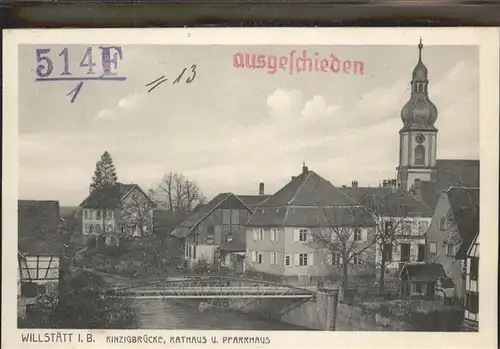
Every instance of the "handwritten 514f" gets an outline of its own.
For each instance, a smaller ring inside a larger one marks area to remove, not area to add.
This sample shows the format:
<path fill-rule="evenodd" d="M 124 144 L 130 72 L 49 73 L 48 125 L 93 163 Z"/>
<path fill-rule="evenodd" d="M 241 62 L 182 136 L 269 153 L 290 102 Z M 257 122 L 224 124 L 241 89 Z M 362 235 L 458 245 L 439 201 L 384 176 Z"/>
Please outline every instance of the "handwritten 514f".
<path fill-rule="evenodd" d="M 100 74 L 96 75 L 95 69 L 96 65 L 93 54 L 92 47 L 88 47 L 80 61 L 79 67 L 86 69 L 79 72 L 85 76 L 73 76 L 70 70 L 70 56 L 68 48 L 64 48 L 58 53 L 59 60 L 62 60 L 63 66 L 59 75 L 54 76 L 54 66 L 53 59 L 50 55 L 51 53 L 51 48 L 36 49 L 36 64 L 37 62 L 36 73 L 37 77 L 34 81 L 79 81 L 78 85 L 66 95 L 71 97 L 72 104 L 80 92 L 83 85 L 84 81 L 88 80 L 103 81 L 125 81 L 127 78 L 117 75 L 118 61 L 123 59 L 123 54 L 122 47 L 118 46 L 100 46 L 100 51 L 102 70 Z"/>

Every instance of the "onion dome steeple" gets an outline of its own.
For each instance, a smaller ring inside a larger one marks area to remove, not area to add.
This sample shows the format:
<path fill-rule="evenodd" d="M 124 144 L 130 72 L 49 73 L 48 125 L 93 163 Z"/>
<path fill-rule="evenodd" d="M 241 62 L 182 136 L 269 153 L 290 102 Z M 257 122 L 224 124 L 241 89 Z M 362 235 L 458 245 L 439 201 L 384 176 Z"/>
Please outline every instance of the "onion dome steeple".
<path fill-rule="evenodd" d="M 421 38 L 418 46 L 419 52 L 419 59 L 413 71 L 411 85 L 411 95 L 410 99 L 402 109 L 401 116 L 404 126 L 401 131 L 416 130 L 422 130 L 437 131 L 437 129 L 433 126 L 437 119 L 438 112 L 436 107 L 428 97 L 428 71 L 422 60 L 422 52 L 423 46 Z"/>

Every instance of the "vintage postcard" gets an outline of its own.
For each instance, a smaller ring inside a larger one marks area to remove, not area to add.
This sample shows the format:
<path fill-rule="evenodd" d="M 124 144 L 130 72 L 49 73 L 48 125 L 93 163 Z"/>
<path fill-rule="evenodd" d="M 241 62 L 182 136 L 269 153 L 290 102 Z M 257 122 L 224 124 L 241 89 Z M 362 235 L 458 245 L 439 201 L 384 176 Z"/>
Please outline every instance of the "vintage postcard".
<path fill-rule="evenodd" d="M 4 30 L 2 226 L 2 347 L 109 347 L 130 346 L 183 348 L 192 347 L 407 347 L 494 348 L 497 327 L 498 97 L 499 30 L 494 28 L 292 29 L 250 29 Z"/>

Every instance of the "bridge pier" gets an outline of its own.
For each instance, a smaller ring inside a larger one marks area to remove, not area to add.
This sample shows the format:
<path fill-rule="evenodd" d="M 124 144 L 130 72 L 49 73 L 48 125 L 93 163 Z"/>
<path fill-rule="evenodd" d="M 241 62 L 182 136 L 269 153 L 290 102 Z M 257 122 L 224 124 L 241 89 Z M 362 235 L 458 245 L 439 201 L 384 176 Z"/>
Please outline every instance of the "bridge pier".
<path fill-rule="evenodd" d="M 326 326 L 326 331 L 335 331 L 336 329 L 337 308 L 338 304 L 338 294 L 339 294 L 338 290 L 330 290 L 326 292 L 327 296 L 327 303 Z"/>

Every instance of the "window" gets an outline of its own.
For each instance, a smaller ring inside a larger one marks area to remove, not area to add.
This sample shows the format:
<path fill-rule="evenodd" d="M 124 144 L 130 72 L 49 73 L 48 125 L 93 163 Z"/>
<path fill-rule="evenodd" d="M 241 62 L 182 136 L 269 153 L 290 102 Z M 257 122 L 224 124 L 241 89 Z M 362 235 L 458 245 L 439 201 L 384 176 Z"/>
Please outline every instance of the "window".
<path fill-rule="evenodd" d="M 354 229 L 354 233 L 353 240 L 356 241 L 360 241 L 361 239 L 361 229 L 357 228 Z"/>
<path fill-rule="evenodd" d="M 384 244 L 383 250 L 384 260 L 385 261 L 392 261 L 393 255 L 393 245 L 391 244 Z"/>
<path fill-rule="evenodd" d="M 402 231 L 403 235 L 410 235 L 411 233 L 411 222 L 403 222 L 402 225 Z"/>
<path fill-rule="evenodd" d="M 361 265 L 362 263 L 362 261 L 360 257 L 358 256 L 354 256 L 352 260 L 354 266 L 355 265 Z"/>
<path fill-rule="evenodd" d="M 479 258 L 475 257 L 471 258 L 470 259 L 470 277 L 472 280 L 476 280 L 478 279 L 479 271 Z"/>
<path fill-rule="evenodd" d="M 421 294 L 423 293 L 423 284 L 419 283 L 416 283 L 415 286 L 416 293 Z"/>
<path fill-rule="evenodd" d="M 86 209 L 83 210 L 84 218 L 87 219 L 88 217 L 88 210 Z"/>
<path fill-rule="evenodd" d="M 420 144 L 415 147 L 415 165 L 425 165 L 425 147 L 422 145 Z"/>
<path fill-rule="evenodd" d="M 231 210 L 229 209 L 224 209 L 223 211 L 222 209 L 223 215 L 223 224 L 229 225 L 230 224 L 230 220 Z"/>
<path fill-rule="evenodd" d="M 401 261 L 409 261 L 410 259 L 410 244 L 405 243 L 401 243 L 403 244 L 400 244 L 401 248 Z"/>
<path fill-rule="evenodd" d="M 440 230 L 442 231 L 446 230 L 446 217 L 444 216 L 440 218 Z"/>
<path fill-rule="evenodd" d="M 189 255 L 188 255 L 190 259 L 192 255 L 192 247 L 190 244 L 189 249 Z"/>
<path fill-rule="evenodd" d="M 93 233 L 94 229 L 93 230 L 94 226 L 93 224 L 89 224 L 89 233 Z"/>
<path fill-rule="evenodd" d="M 300 253 L 299 256 L 299 266 L 307 266 L 308 264 L 308 260 L 307 256 L 308 257 L 306 253 Z"/>
<path fill-rule="evenodd" d="M 271 252 L 271 263 L 272 265 L 276 265 L 277 263 L 277 253 L 275 252 Z"/>
<path fill-rule="evenodd" d="M 185 249 L 185 257 L 188 257 L 189 255 L 189 245 L 186 244 Z"/>
<path fill-rule="evenodd" d="M 299 232 L 299 241 L 302 242 L 308 241 L 307 240 L 307 236 L 308 232 L 307 229 L 300 229 Z"/>
<path fill-rule="evenodd" d="M 453 244 L 447 244 L 446 247 L 446 254 L 449 256 L 453 256 L 455 253 L 455 249 Z"/>
<path fill-rule="evenodd" d="M 263 261 L 262 254 L 261 253 L 258 253 L 258 264 L 262 264 L 262 259 Z"/>
<path fill-rule="evenodd" d="M 291 264 L 291 257 L 289 256 L 285 256 L 285 266 L 290 266 Z"/>
<path fill-rule="evenodd" d="M 264 229 L 260 228 L 262 229 L 259 229 L 258 234 L 258 238 L 259 240 L 263 240 L 263 237 Z"/>
<path fill-rule="evenodd" d="M 430 253 L 434 254 L 437 253 L 437 243 L 435 242 L 431 242 L 429 248 L 430 246 Z"/>
<path fill-rule="evenodd" d="M 258 256 L 258 252 L 256 251 L 252 251 L 252 262 L 255 263 L 257 262 Z"/>
<path fill-rule="evenodd" d="M 98 210 L 96 212 L 96 219 L 101 219 L 101 212 L 102 211 Z"/>
<path fill-rule="evenodd" d="M 240 212 L 239 210 L 231 210 L 231 224 L 233 225 L 237 225 L 239 224 Z"/>
<path fill-rule="evenodd" d="M 423 234 L 427 231 L 428 227 L 428 222 L 426 221 L 420 221 L 419 224 L 419 233 L 422 234 Z"/>
<path fill-rule="evenodd" d="M 473 314 L 478 314 L 479 310 L 479 295 L 477 294 L 471 293 L 467 293 L 466 296 L 466 309 L 470 312 L 475 313 Z"/>
<path fill-rule="evenodd" d="M 272 230 L 271 228 L 271 240 L 272 242 L 277 241 L 277 229 L 273 228 Z"/>
<path fill-rule="evenodd" d="M 196 259 L 196 245 L 194 245 L 193 248 L 193 259 Z"/>
<path fill-rule="evenodd" d="M 111 232 L 113 230 L 113 226 L 110 224 L 108 224 L 107 229 L 108 232 Z"/>
<path fill-rule="evenodd" d="M 328 257 L 328 261 L 330 265 L 341 265 L 342 258 L 341 258 L 340 254 L 335 254 L 331 255 L 331 253 Z"/>
<path fill-rule="evenodd" d="M 391 233 L 393 228 L 393 222 L 391 221 L 386 221 L 385 224 L 384 228 L 385 232 L 386 235 Z"/>

